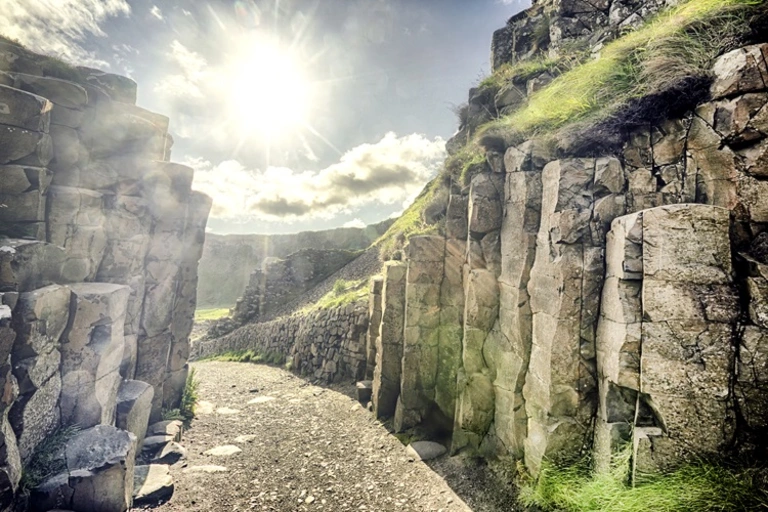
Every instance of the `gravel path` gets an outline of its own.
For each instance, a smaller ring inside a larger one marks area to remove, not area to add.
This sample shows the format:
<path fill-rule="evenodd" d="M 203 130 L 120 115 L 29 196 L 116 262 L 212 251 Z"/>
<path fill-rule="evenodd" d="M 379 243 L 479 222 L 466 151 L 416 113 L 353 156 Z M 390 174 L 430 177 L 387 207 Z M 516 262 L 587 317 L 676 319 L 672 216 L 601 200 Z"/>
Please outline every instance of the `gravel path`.
<path fill-rule="evenodd" d="M 470 512 L 469 508 L 438 475 L 422 462 L 413 462 L 406 453 L 404 446 L 352 398 L 342 393 L 346 388 L 331 389 L 314 386 L 282 369 L 260 365 L 204 361 L 193 365 L 201 382 L 198 416 L 182 442 L 188 451 L 188 460 L 171 468 L 176 484 L 176 490 L 170 502 L 155 508 L 161 511 L 359 511 L 417 511 Z M 232 454 L 211 454 L 206 451 L 226 445 L 231 447 L 216 450 Z"/>

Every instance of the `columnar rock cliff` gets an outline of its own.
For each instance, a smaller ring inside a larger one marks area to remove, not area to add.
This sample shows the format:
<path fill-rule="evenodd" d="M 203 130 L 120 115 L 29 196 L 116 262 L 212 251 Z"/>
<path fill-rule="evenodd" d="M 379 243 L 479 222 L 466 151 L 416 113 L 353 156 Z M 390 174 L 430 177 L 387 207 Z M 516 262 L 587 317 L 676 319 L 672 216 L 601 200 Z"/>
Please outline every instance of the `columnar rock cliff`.
<path fill-rule="evenodd" d="M 716 59 L 706 100 L 679 116 L 625 127 L 621 144 L 596 144 L 584 134 L 507 143 L 500 138 L 484 145 L 485 159 L 465 189 L 452 186 L 441 235 L 411 237 L 405 249 L 405 262 L 386 267 L 381 303 L 379 329 L 369 328 L 375 353 L 374 404 L 378 416 L 393 416 L 396 431 L 417 425 L 443 433 L 449 421 L 453 451 L 518 458 L 536 475 L 544 459 L 570 459 L 591 450 L 602 469 L 619 446 L 628 441 L 633 447 L 632 468 L 645 471 L 664 470 L 697 455 L 764 449 L 766 366 L 768 327 L 762 312 L 765 308 L 768 185 L 765 154 L 768 147 L 768 44 L 758 44 L 736 49 Z M 663 8 L 664 3 L 559 1 L 541 4 L 511 19 L 507 27 L 494 35 L 493 62 L 496 67 L 531 56 L 545 45 L 552 56 L 572 37 L 598 52 L 601 44 Z M 495 93 L 473 89 L 466 121 L 447 147 L 455 154 L 490 113 L 526 103 L 526 96 L 553 79 L 545 71 L 521 84 L 504 86 Z M 393 304 L 405 303 L 403 315 L 387 315 L 389 274 L 395 267 L 406 272 L 405 287 Z M 537 40 L 532 34 L 546 16 L 549 24 L 547 37 Z"/>
<path fill-rule="evenodd" d="M 68 67 L 9 43 L 0 43 L 0 340 L 0 374 L 4 391 L 0 413 L 3 444 L 0 463 L 0 511 L 10 506 L 19 483 L 22 464 L 29 462 L 40 442 L 60 428 L 76 425 L 85 430 L 68 444 L 61 474 L 54 474 L 32 491 L 32 509 L 125 510 L 130 506 L 133 484 L 133 457 L 150 420 L 160 419 L 162 408 L 177 408 L 186 379 L 190 332 L 194 315 L 198 265 L 211 199 L 191 189 L 193 169 L 169 161 L 172 140 L 168 134 L 169 119 L 136 106 L 136 84 L 129 79 L 91 69 Z"/>

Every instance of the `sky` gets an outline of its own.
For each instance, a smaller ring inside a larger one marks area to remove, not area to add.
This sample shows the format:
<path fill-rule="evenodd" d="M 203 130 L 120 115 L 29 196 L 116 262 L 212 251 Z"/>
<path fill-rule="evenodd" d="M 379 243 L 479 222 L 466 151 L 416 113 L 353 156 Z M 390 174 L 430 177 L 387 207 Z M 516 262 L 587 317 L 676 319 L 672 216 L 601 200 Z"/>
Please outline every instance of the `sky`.
<path fill-rule="evenodd" d="M 430 179 L 436 175 L 446 155 L 444 145 L 458 126 L 453 109 L 467 100 L 468 90 L 489 73 L 491 34 L 530 2 L 526 0 L 1 0 L 0 33 L 16 39 L 32 49 L 77 63 L 132 77 L 139 84 L 137 105 L 171 117 L 172 160 L 196 168 L 194 188 L 213 196 L 214 204 L 208 224 L 211 233 L 286 233 L 374 223 L 401 213 Z"/>

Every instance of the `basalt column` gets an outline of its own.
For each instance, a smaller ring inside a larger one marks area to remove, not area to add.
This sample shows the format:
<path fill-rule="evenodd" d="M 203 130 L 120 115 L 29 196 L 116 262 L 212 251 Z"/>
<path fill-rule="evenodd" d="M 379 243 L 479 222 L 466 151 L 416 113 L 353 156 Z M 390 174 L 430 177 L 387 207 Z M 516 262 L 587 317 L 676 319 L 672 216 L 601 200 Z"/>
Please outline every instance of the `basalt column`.
<path fill-rule="evenodd" d="M 468 235 L 463 276 L 465 300 L 463 318 L 463 339 L 461 365 L 457 379 L 458 396 L 451 450 L 456 451 L 468 446 L 472 449 L 477 450 L 493 427 L 495 404 L 492 370 L 488 366 L 487 351 L 499 346 L 498 316 L 499 290 L 497 279 L 501 266 L 500 235 L 504 181 L 504 174 L 500 172 L 478 174 L 473 178 L 469 192 L 468 215 Z"/>
<path fill-rule="evenodd" d="M 623 169 L 617 159 L 571 159 L 551 162 L 544 167 L 542 177 L 541 221 L 536 241 L 535 261 L 531 271 L 528 287 L 532 314 L 532 337 L 530 358 L 523 391 L 527 421 L 527 435 L 524 443 L 525 461 L 528 468 L 536 475 L 544 456 L 572 456 L 578 454 L 591 434 L 591 424 L 597 408 L 596 391 L 595 339 L 604 269 L 604 239 L 611 221 L 625 211 L 623 191 Z"/>
<path fill-rule="evenodd" d="M 732 276 L 730 241 L 730 213 L 726 209 L 705 205 L 683 204 L 651 209 L 615 220 L 608 247 L 608 278 L 604 290 L 598 342 L 598 364 L 600 380 L 600 403 L 596 446 L 598 457 L 604 467 L 617 440 L 628 438 L 630 425 L 634 454 L 632 460 L 639 471 L 664 470 L 698 453 L 717 453 L 731 440 L 734 430 L 734 419 L 728 412 L 739 302 Z"/>
<path fill-rule="evenodd" d="M 381 329 L 376 344 L 376 365 L 374 373 L 372 398 L 375 413 L 378 418 L 394 416 L 400 390 L 401 370 L 402 366 L 406 284 L 407 267 L 404 263 L 392 261 L 385 264 L 383 274 Z"/>
<path fill-rule="evenodd" d="M 369 293 L 369 307 L 368 311 L 369 319 L 369 324 L 366 339 L 366 369 L 365 378 L 372 381 L 376 362 L 376 348 L 381 327 L 382 311 L 382 300 L 383 278 L 377 276 L 371 279 Z"/>

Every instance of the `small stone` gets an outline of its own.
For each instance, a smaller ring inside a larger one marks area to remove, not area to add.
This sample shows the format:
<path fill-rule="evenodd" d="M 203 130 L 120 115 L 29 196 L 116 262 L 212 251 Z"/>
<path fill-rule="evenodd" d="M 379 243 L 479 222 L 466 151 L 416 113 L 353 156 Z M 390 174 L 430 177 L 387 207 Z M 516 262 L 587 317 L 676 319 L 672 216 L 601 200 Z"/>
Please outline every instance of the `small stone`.
<path fill-rule="evenodd" d="M 314 502 L 315 500 L 314 496 L 309 495 L 305 500 L 305 503 L 308 504 L 310 504 Z"/>
<path fill-rule="evenodd" d="M 198 466 L 192 466 L 188 468 L 184 469 L 184 473 L 205 473 L 209 474 L 216 473 L 227 472 L 228 470 L 226 467 L 217 465 L 202 465 Z"/>
<path fill-rule="evenodd" d="M 446 453 L 446 448 L 442 445 L 438 443 L 429 441 L 417 441 L 410 444 L 406 450 L 409 456 L 416 460 L 420 460 L 422 461 L 434 459 Z"/>
<path fill-rule="evenodd" d="M 250 434 L 251 435 L 242 435 L 235 438 L 235 442 L 240 443 L 249 443 L 256 439 L 259 436 Z"/>
<path fill-rule="evenodd" d="M 212 448 L 203 453 L 207 455 L 220 456 L 228 456 L 236 454 L 242 451 L 239 447 L 232 445 L 224 445 Z"/>
<path fill-rule="evenodd" d="M 262 397 L 257 397 L 248 401 L 247 403 L 250 404 L 256 404 L 265 403 L 270 401 L 275 400 L 275 397 L 269 396 L 264 396 Z"/>

